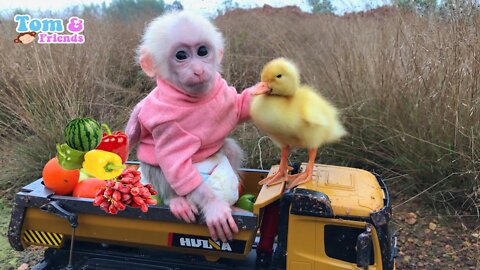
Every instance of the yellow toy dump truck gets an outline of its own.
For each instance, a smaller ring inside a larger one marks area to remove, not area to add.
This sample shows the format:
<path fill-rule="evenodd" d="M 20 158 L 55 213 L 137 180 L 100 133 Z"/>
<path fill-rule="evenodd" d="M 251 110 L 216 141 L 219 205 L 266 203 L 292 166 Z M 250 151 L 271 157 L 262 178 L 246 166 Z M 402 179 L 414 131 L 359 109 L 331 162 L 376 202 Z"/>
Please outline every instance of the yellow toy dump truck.
<path fill-rule="evenodd" d="M 44 259 L 33 269 L 255 269 L 255 249 L 259 240 L 258 229 L 262 224 L 266 207 L 274 203 L 279 203 L 278 234 L 270 269 L 314 269 L 333 270 L 348 269 L 395 270 L 396 238 L 391 232 L 389 222 L 391 215 L 390 199 L 386 186 L 379 176 L 360 169 L 316 164 L 312 181 L 290 190 L 285 190 L 285 183 L 272 186 L 258 186 L 258 181 L 275 172 L 279 166 L 273 166 L 270 171 L 243 169 L 240 174 L 244 184 L 244 193 L 256 194 L 253 213 L 247 212 L 233 213 L 234 218 L 240 230 L 233 241 L 223 243 L 210 239 L 207 227 L 203 224 L 188 224 L 175 218 L 166 206 L 151 206 L 146 214 L 135 208 L 129 208 L 115 215 L 107 214 L 92 204 L 92 199 L 86 199 L 55 195 L 43 185 L 40 179 L 24 187 L 16 195 L 8 235 L 11 246 L 20 251 L 31 245 L 46 246 Z"/>

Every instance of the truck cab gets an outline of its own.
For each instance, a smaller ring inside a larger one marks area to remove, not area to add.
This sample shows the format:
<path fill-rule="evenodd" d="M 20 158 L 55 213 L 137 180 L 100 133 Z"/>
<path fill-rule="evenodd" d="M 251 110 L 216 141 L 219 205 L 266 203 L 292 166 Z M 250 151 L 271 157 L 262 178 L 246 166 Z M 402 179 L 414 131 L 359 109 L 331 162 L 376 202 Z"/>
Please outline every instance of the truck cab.
<path fill-rule="evenodd" d="M 293 190 L 281 191 L 282 186 L 264 187 L 274 198 L 280 194 L 281 203 L 278 247 L 275 254 L 276 263 L 288 269 L 327 269 L 331 270 L 350 269 L 395 269 L 394 260 L 396 253 L 396 240 L 389 227 L 389 221 L 391 217 L 391 211 L 388 191 L 380 177 L 364 170 L 353 168 L 315 164 L 312 181 L 298 186 Z M 254 209 L 260 208 L 262 199 L 261 195 L 268 193 L 261 192 Z"/>

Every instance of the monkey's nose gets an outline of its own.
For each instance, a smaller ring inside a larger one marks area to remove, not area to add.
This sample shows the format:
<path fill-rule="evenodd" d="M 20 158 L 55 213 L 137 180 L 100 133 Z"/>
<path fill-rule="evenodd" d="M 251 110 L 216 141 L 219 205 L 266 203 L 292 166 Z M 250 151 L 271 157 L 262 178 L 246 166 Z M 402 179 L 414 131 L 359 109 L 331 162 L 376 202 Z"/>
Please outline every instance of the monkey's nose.
<path fill-rule="evenodd" d="M 200 83 L 202 81 L 205 79 L 204 72 L 203 70 L 199 71 L 195 71 L 194 73 L 194 75 Z"/>
<path fill-rule="evenodd" d="M 199 76 L 197 77 L 202 77 L 204 73 L 204 70 L 202 69 L 196 69 L 198 70 L 194 70 L 194 75 Z"/>

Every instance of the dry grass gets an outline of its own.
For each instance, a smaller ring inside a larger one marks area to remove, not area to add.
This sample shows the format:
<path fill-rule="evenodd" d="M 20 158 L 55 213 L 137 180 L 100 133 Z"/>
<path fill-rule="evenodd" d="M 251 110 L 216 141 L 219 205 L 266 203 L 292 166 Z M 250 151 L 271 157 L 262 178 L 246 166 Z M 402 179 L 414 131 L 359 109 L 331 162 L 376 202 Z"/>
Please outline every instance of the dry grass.
<path fill-rule="evenodd" d="M 480 42 L 479 38 L 480 18 L 478 10 L 474 10 L 466 16 L 455 15 L 446 19 L 433 16 L 425 17 L 388 10 L 381 10 L 374 14 L 344 17 L 307 15 L 288 10 L 259 9 L 254 12 L 233 11 L 217 19 L 217 24 L 225 35 L 228 42 L 223 65 L 224 77 L 239 90 L 251 85 L 259 80 L 259 72 L 263 64 L 277 56 L 288 56 L 300 65 L 303 81 L 316 87 L 342 109 L 343 119 L 350 133 L 341 143 L 320 149 L 318 162 L 353 166 L 377 170 L 384 175 L 396 194 L 417 194 L 423 191 L 435 202 L 440 202 L 449 210 L 479 209 L 480 148 L 478 144 L 480 129 Z M 85 34 L 88 43 L 81 45 L 14 45 L 15 25 L 9 22 L 0 22 L 0 30 L 8 39 L 0 39 L 0 54 L 0 89 L 2 100 L 0 107 L 0 150 L 3 154 L 0 181 L 3 186 L 26 183 L 39 174 L 43 165 L 54 153 L 54 144 L 63 140 L 62 127 L 71 117 L 92 116 L 119 129 L 125 124 L 130 107 L 150 90 L 153 85 L 134 64 L 134 51 L 147 18 L 127 22 L 103 20 L 88 16 Z M 234 132 L 248 154 L 247 166 L 258 167 L 261 163 L 265 168 L 278 161 L 279 151 L 248 122 Z M 304 160 L 305 155 L 302 150 L 292 153 L 292 161 Z"/>
<path fill-rule="evenodd" d="M 440 202 L 448 211 L 479 207 L 480 148 L 478 143 L 480 131 L 480 40 L 479 36 L 480 18 L 478 10 L 472 10 L 468 16 L 461 17 L 457 14 L 449 18 L 423 17 L 387 9 L 380 9 L 373 13 L 346 17 L 322 16 L 311 16 L 296 13 L 291 10 L 277 12 L 270 9 L 259 9 L 255 12 L 234 11 L 217 21 L 228 37 L 229 47 L 226 53 L 228 64 L 224 70 L 228 81 L 243 80 L 237 83 L 243 87 L 258 79 L 261 65 L 274 57 L 289 56 L 301 66 L 303 81 L 314 86 L 342 108 L 343 118 L 351 134 L 342 143 L 323 148 L 319 155 L 319 162 L 339 164 L 374 169 L 382 173 L 397 195 L 425 194 L 434 202 Z M 271 152 L 271 142 L 258 142 L 262 135 L 242 126 L 236 131 L 250 154 L 249 164 L 253 166 L 278 162 L 278 151 Z M 306 160 L 304 152 L 292 154 L 292 160 Z M 263 145 L 262 157 L 258 145 Z"/>

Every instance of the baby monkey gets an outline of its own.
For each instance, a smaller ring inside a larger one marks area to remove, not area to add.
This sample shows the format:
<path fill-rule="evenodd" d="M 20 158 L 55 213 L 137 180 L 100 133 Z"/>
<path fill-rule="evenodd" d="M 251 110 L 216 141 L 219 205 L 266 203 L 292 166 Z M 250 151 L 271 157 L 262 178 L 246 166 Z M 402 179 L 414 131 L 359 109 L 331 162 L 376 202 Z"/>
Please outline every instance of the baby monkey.
<path fill-rule="evenodd" d="M 134 107 L 126 128 L 132 146 L 137 144 L 137 157 L 141 163 L 140 168 L 142 174 L 158 191 L 163 201 L 168 204 L 173 215 L 187 222 L 194 222 L 196 214 L 202 213 L 213 241 L 219 239 L 225 242 L 233 239 L 233 234 L 239 232 L 232 216 L 231 206 L 237 201 L 239 180 L 236 170 L 240 164 L 242 152 L 239 146 L 231 139 L 226 138 L 238 123 L 248 119 L 251 98 L 250 87 L 240 94 L 226 83 L 219 74 L 224 45 L 222 35 L 209 20 L 192 13 L 182 11 L 164 15 L 157 18 L 148 25 L 138 50 L 138 62 L 145 73 L 156 80 L 157 86 L 141 101 Z"/>

